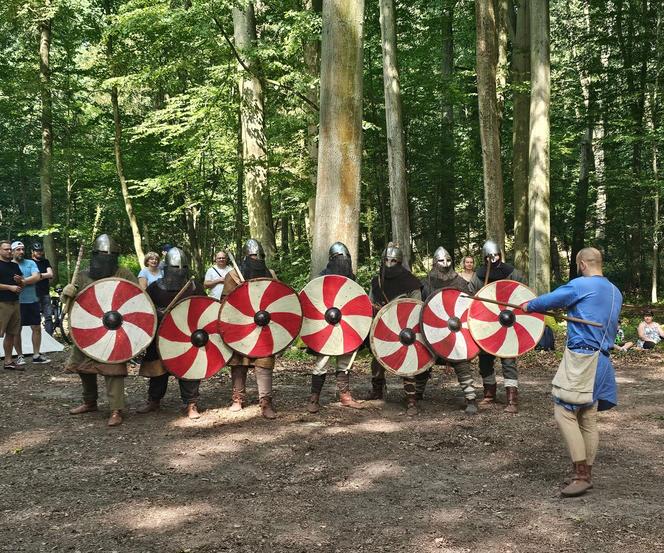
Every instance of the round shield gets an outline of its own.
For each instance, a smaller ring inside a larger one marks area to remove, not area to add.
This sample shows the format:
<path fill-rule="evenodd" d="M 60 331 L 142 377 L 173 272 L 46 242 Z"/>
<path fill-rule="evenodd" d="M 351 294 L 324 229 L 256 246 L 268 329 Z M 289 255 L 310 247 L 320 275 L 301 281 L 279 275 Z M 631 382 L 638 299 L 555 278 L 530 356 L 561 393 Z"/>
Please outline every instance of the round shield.
<path fill-rule="evenodd" d="M 469 360 L 478 355 L 480 349 L 474 341 L 468 328 L 468 310 L 471 300 L 459 291 L 452 289 L 444 289 L 432 294 L 427 300 L 422 310 L 422 332 L 426 342 L 436 355 L 450 361 L 458 361 Z"/>
<path fill-rule="evenodd" d="M 299 294 L 303 312 L 303 321 L 300 339 L 312 350 L 323 355 L 337 356 L 349 353 L 359 348 L 370 331 L 373 311 L 370 299 L 362 287 L 354 281 L 341 275 L 327 275 L 312 279 Z"/>
<path fill-rule="evenodd" d="M 276 354 L 288 347 L 297 336 L 302 324 L 302 310 L 297 293 L 289 286 L 277 280 L 266 278 L 257 278 L 242 283 L 228 295 L 219 312 L 219 327 L 222 338 L 234 351 L 251 358 L 268 357 Z"/>
<path fill-rule="evenodd" d="M 425 344 L 421 330 L 420 320 L 423 303 L 419 300 L 408 298 L 394 300 L 383 307 L 378 313 L 372 324 L 370 338 L 371 349 L 376 360 L 389 371 L 399 376 L 406 377 L 411 377 L 423 372 L 433 365 L 435 358 Z"/>
<path fill-rule="evenodd" d="M 188 380 L 206 379 L 216 374 L 231 359 L 232 351 L 222 340 L 218 327 L 219 302 L 213 298 L 202 296 L 192 296 L 178 302 L 163 319 L 159 327 L 157 347 L 165 369 L 176 377 Z"/>
<path fill-rule="evenodd" d="M 481 298 L 518 305 L 536 298 L 535 293 L 528 287 L 518 282 L 510 280 L 499 280 L 485 286 L 478 291 L 476 297 L 471 301 L 468 313 L 468 326 L 473 337 L 482 350 L 497 357 L 512 358 L 519 356 L 534 348 L 541 338 L 544 330 L 544 316 L 537 313 L 525 313 L 523 310 L 493 303 L 483 302 Z"/>
<path fill-rule="evenodd" d="M 70 335 L 77 347 L 87 356 L 102 363 L 123 363 L 136 356 L 149 345 L 155 334 L 157 323 L 157 316 L 155 308 L 149 296 L 136 284 L 120 278 L 104 278 L 96 281 L 87 286 L 77 295 L 70 312 Z"/>

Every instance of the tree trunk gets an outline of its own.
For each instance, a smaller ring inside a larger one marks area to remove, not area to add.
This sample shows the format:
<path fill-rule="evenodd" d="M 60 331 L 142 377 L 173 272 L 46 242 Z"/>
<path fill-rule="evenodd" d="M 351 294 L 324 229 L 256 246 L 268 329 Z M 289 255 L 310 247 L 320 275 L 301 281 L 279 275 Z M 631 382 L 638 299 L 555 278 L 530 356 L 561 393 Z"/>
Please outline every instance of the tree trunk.
<path fill-rule="evenodd" d="M 364 0 L 327 0 L 323 7 L 322 48 L 321 60 L 319 150 L 316 207 L 311 273 L 316 275 L 326 264 L 328 247 L 336 240 L 346 243 L 356 266 L 357 260 L 360 200 L 360 186 L 362 151 L 362 80 Z"/>
<path fill-rule="evenodd" d="M 512 76 L 514 92 L 513 137 L 513 159 L 512 166 L 513 188 L 514 236 L 514 266 L 525 274 L 528 272 L 528 236 L 529 232 L 528 215 L 528 174 L 529 152 L 530 98 L 529 84 L 530 80 L 530 59 L 529 0 L 520 0 L 516 23 L 516 32 L 512 62 Z"/>
<path fill-rule="evenodd" d="M 262 243 L 267 258 L 271 259 L 276 254 L 276 245 L 268 180 L 267 153 L 267 144 L 265 132 L 263 91 L 261 82 L 256 76 L 245 72 L 240 64 L 239 88 L 241 100 L 241 124 L 243 153 L 244 183 L 248 214 L 250 235 Z M 236 47 L 240 53 L 246 53 L 256 42 L 256 27 L 253 2 L 247 2 L 242 8 L 233 8 L 234 35 Z M 247 55 L 243 61 L 248 68 L 253 69 L 255 65 Z"/>
<path fill-rule="evenodd" d="M 404 254 L 403 266 L 410 267 L 411 240 L 408 204 L 406 160 L 406 152 L 402 108 L 402 103 L 397 54 L 396 29 L 396 18 L 393 0 L 379 0 L 380 10 L 380 20 L 383 61 L 383 77 L 384 85 L 388 164 L 392 234 L 393 240 L 399 244 Z"/>
<path fill-rule="evenodd" d="M 235 224 L 234 239 L 236 250 L 234 254 L 240 257 L 242 250 L 243 242 L 244 220 L 243 222 L 244 200 L 243 194 L 244 186 L 244 176 L 243 161 L 242 157 L 243 153 L 242 128 L 242 117 L 241 112 L 238 108 L 238 125 L 237 146 L 238 166 L 236 187 L 235 210 Z"/>
<path fill-rule="evenodd" d="M 57 280 L 58 257 L 52 228 L 53 224 L 52 195 L 51 187 L 52 177 L 53 140 L 52 125 L 52 99 L 50 79 L 50 52 L 52 20 L 49 13 L 48 18 L 39 22 L 40 34 L 40 45 L 39 49 L 40 61 L 41 126 L 42 144 L 40 166 L 41 226 L 46 232 L 43 238 L 46 257 L 50 260 Z M 50 0 L 46 0 L 46 9 L 50 11 Z"/>
<path fill-rule="evenodd" d="M 530 21 L 531 47 L 531 85 L 529 159 L 529 284 L 539 294 L 550 291 L 550 275 L 551 271 L 550 248 L 550 126 L 549 116 L 550 96 L 549 18 L 549 0 L 531 0 Z"/>
<path fill-rule="evenodd" d="M 480 131 L 482 150 L 485 208 L 485 218 L 487 238 L 495 240 L 504 253 L 504 215 L 503 182 L 500 143 L 500 120 L 498 111 L 496 91 L 497 41 L 496 17 L 493 2 L 485 0 L 475 0 L 477 36 L 476 58 L 477 66 L 477 83 Z"/>
<path fill-rule="evenodd" d="M 507 86 L 508 66 L 508 0 L 495 0 L 495 6 L 497 21 L 497 69 L 496 73 L 497 105 L 499 120 L 502 122 L 505 101 L 505 91 Z"/>

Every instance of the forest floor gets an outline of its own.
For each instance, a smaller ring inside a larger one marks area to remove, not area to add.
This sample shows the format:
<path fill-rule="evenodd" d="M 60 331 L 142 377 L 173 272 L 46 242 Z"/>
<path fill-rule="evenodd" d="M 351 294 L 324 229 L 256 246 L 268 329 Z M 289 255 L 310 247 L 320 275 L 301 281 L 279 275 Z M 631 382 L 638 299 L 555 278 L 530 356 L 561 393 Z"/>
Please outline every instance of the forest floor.
<path fill-rule="evenodd" d="M 361 412 L 341 407 L 334 394 L 334 377 L 328 377 L 321 414 L 305 413 L 309 382 L 306 362 L 279 362 L 275 378 L 277 421 L 260 418 L 252 376 L 249 389 L 252 405 L 236 416 L 228 412 L 230 381 L 224 374 L 201 385 L 203 417 L 195 422 L 181 418 L 178 389 L 172 381 L 161 412 L 145 415 L 135 414 L 146 393 L 146 382 L 136 375 L 126 379 L 128 407 L 122 427 L 107 429 L 105 402 L 99 412 L 80 416 L 66 414 L 80 399 L 79 377 L 62 373 L 63 354 L 54 354 L 52 367 L 27 365 L 26 373 L 1 372 L 0 383 L 3 405 L 0 421 L 0 551 L 143 552 L 415 552 L 664 552 L 664 355 L 632 352 L 615 357 L 620 389 L 620 407 L 600 415 L 601 444 L 594 472 L 594 489 L 582 498 L 561 499 L 558 493 L 571 465 L 552 418 L 549 383 L 558 361 L 553 353 L 530 353 L 521 360 L 521 414 L 510 417 L 498 406 L 473 417 L 464 417 L 455 377 L 449 370 L 437 366 L 418 417 L 404 416 L 400 380 L 391 376 L 387 402 L 368 402 Z M 369 390 L 368 362 L 361 358 L 352 382 L 357 396 Z"/>

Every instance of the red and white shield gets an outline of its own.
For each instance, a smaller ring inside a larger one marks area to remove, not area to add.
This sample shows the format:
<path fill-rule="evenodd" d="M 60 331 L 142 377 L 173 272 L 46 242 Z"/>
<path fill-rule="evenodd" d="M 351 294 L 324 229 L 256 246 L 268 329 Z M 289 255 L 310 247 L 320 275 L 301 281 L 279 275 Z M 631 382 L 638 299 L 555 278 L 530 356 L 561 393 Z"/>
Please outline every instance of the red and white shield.
<path fill-rule="evenodd" d="M 223 303 L 219 312 L 219 327 L 222 338 L 234 351 L 251 358 L 268 357 L 276 354 L 288 347 L 297 336 L 302 324 L 302 310 L 297 293 L 289 286 L 279 281 L 266 278 L 259 278 L 244 282 L 231 292 Z"/>
<path fill-rule="evenodd" d="M 354 281 L 341 275 L 326 275 L 314 279 L 308 283 L 300 293 L 303 315 L 301 339 L 312 350 L 323 355 L 337 356 L 349 353 L 359 348 L 370 331 L 373 312 L 370 299 L 362 287 Z"/>
<path fill-rule="evenodd" d="M 377 361 L 390 372 L 403 377 L 411 377 L 423 372 L 433 365 L 435 357 L 427 347 L 422 336 L 420 322 L 423 303 L 419 300 L 408 298 L 394 300 L 383 307 L 378 313 L 372 324 L 370 338 L 371 349 Z"/>
<path fill-rule="evenodd" d="M 468 324 L 471 334 L 482 350 L 497 357 L 512 358 L 519 356 L 534 348 L 541 338 L 544 331 L 544 316 L 537 313 L 525 313 L 523 310 L 481 301 L 481 298 L 518 305 L 536 298 L 535 293 L 528 287 L 518 282 L 510 280 L 499 280 L 485 286 L 478 291 L 476 297 L 471 302 L 468 314 Z"/>
<path fill-rule="evenodd" d="M 155 334 L 157 323 L 156 309 L 148 295 L 136 284 L 120 278 L 106 278 L 95 281 L 83 289 L 76 297 L 70 312 L 70 335 L 77 347 L 87 356 L 102 363 L 123 363 L 136 356 L 149 345 Z"/>
<path fill-rule="evenodd" d="M 164 366 L 168 372 L 179 378 L 187 380 L 194 380 L 210 378 L 226 365 L 232 356 L 232 350 L 222 341 L 218 326 L 219 302 L 213 298 L 202 296 L 192 296 L 178 302 L 164 318 L 159 326 L 157 347 Z"/>
<path fill-rule="evenodd" d="M 468 328 L 468 310 L 471 299 L 458 290 L 446 289 L 432 294 L 427 300 L 422 310 L 422 330 L 425 340 L 433 352 L 438 356 L 451 361 L 458 361 L 469 360 L 478 355 L 480 349 L 473 339 Z"/>

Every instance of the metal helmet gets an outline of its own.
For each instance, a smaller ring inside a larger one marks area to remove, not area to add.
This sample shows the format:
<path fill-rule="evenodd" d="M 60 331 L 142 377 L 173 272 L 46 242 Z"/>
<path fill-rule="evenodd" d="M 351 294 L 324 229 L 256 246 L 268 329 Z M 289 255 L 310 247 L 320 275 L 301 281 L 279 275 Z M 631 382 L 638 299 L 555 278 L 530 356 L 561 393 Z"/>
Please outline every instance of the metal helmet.
<path fill-rule="evenodd" d="M 171 247 L 167 252 L 164 261 L 164 267 L 183 268 L 189 268 L 189 260 L 187 254 L 181 249 L 177 247 Z"/>
<path fill-rule="evenodd" d="M 186 253 L 181 249 L 177 247 L 171 247 L 167 252 L 164 258 L 163 277 L 157 281 L 157 285 L 161 288 L 168 291 L 176 291 L 182 288 L 189 278 L 189 259 Z"/>
<path fill-rule="evenodd" d="M 350 253 L 346 245 L 341 242 L 337 241 L 330 246 L 329 251 L 329 257 L 330 259 L 336 256 L 340 255 L 346 258 L 350 258 Z"/>
<path fill-rule="evenodd" d="M 482 255 L 485 260 L 488 257 L 496 256 L 500 256 L 501 252 L 498 245 L 495 241 L 488 239 L 484 244 L 482 248 Z"/>
<path fill-rule="evenodd" d="M 433 257 L 433 264 L 439 264 L 445 268 L 452 266 L 452 257 L 449 253 L 444 247 L 440 246 L 435 251 Z"/>
<path fill-rule="evenodd" d="M 391 242 L 389 242 L 383 253 L 383 259 L 386 265 L 393 265 L 397 263 L 402 263 L 403 259 L 403 252 L 399 246 Z"/>
<path fill-rule="evenodd" d="M 112 237 L 107 234 L 100 234 L 96 239 L 93 244 L 92 250 L 93 254 L 95 252 L 109 254 L 120 254 L 120 249 L 116 241 Z"/>
<path fill-rule="evenodd" d="M 265 260 L 265 253 L 263 248 L 260 242 L 256 239 L 250 238 L 245 243 L 243 247 L 243 256 L 245 257 L 255 255 L 260 259 Z"/>

